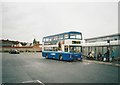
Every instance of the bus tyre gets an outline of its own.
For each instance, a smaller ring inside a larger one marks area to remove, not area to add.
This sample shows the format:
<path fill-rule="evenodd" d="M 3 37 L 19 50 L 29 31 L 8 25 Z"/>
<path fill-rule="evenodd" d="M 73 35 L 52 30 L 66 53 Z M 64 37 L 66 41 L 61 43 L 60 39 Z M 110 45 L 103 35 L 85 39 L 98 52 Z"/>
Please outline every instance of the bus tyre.
<path fill-rule="evenodd" d="M 63 58 L 61 54 L 59 57 L 59 60 L 63 60 Z"/>
<path fill-rule="evenodd" d="M 45 58 L 48 59 L 48 56 L 47 53 Z"/>

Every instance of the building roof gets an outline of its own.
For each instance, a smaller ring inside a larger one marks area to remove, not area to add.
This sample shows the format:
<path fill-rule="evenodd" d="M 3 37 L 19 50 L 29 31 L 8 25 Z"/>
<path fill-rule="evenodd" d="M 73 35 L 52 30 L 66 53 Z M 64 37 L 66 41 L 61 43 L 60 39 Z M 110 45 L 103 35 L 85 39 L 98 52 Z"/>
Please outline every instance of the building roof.
<path fill-rule="evenodd" d="M 120 33 L 116 33 L 116 34 L 107 35 L 105 36 L 101 36 L 92 38 L 88 38 L 84 40 L 89 40 L 102 38 L 108 37 L 119 36 L 120 36 Z"/>

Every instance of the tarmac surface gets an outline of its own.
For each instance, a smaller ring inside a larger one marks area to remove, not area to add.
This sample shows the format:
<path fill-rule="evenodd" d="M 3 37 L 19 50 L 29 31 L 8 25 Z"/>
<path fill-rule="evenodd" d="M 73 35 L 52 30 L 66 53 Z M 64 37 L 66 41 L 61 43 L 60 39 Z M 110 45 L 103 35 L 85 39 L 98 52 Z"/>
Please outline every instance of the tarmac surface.
<path fill-rule="evenodd" d="M 85 62 L 97 64 L 107 65 L 112 66 L 120 67 L 120 63 L 117 61 L 111 62 L 107 62 L 94 60 L 85 60 L 87 59 L 83 60 Z"/>
<path fill-rule="evenodd" d="M 42 57 L 41 58 L 41 53 L 24 53 L 16 54 L 2 53 L 2 83 L 20 83 L 33 80 L 39 80 L 43 82 L 44 83 L 118 83 L 120 79 L 119 77 L 120 71 L 120 66 L 116 64 L 109 64 L 105 62 L 101 63 L 97 61 L 83 60 L 83 62 L 78 61 L 74 62 L 58 61 L 59 60 L 46 59 Z"/>

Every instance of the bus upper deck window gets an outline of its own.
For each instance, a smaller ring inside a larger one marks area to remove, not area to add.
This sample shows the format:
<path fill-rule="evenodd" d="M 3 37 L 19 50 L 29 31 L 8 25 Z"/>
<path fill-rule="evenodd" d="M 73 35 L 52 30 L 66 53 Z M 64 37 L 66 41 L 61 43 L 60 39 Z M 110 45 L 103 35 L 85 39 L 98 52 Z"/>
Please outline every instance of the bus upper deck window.
<path fill-rule="evenodd" d="M 81 35 L 79 34 L 70 34 L 70 38 L 75 38 L 73 39 L 77 38 L 75 39 L 81 39 Z"/>
<path fill-rule="evenodd" d="M 70 38 L 76 38 L 76 35 L 74 34 L 70 34 Z"/>
<path fill-rule="evenodd" d="M 76 34 L 76 38 L 77 38 L 81 39 L 81 35 L 80 34 Z"/>
<path fill-rule="evenodd" d="M 50 36 L 49 41 L 52 41 L 52 38 Z"/>
<path fill-rule="evenodd" d="M 65 34 L 64 37 L 64 39 L 67 39 L 68 38 L 68 34 Z"/>
<path fill-rule="evenodd" d="M 43 41 L 45 41 L 45 38 L 43 38 Z"/>
<path fill-rule="evenodd" d="M 54 40 L 58 40 L 58 36 L 54 36 Z"/>
<path fill-rule="evenodd" d="M 49 38 L 46 38 L 46 41 L 49 41 Z"/>
<path fill-rule="evenodd" d="M 59 39 L 63 39 L 63 35 L 59 35 Z"/>

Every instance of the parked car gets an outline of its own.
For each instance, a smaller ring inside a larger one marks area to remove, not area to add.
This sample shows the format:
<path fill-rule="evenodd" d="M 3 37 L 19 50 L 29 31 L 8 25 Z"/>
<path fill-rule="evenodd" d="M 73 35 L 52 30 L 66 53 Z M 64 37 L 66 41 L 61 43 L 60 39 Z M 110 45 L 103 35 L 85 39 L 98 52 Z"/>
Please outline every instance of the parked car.
<path fill-rule="evenodd" d="M 14 49 L 13 49 L 8 52 L 11 54 L 20 54 L 20 52 L 18 50 Z"/>

